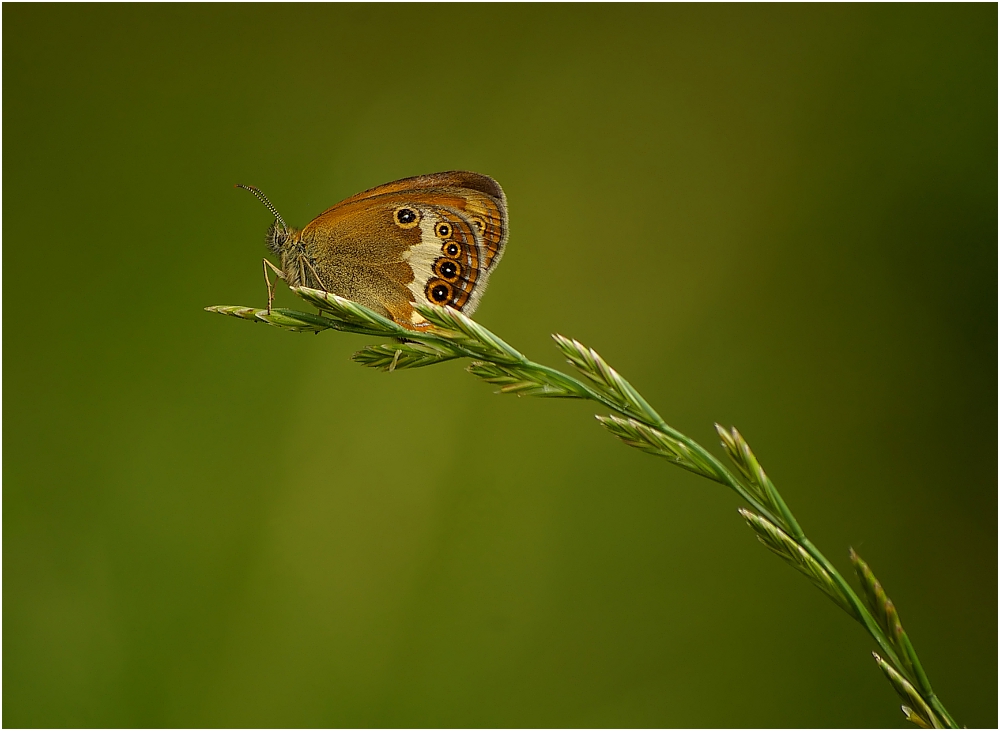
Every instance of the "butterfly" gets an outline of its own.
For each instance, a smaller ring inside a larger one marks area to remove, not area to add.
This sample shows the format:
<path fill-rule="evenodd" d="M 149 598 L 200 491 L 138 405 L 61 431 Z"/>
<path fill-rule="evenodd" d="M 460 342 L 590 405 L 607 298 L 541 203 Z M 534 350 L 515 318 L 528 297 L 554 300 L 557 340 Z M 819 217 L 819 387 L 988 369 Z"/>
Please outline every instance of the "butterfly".
<path fill-rule="evenodd" d="M 266 245 L 280 260 L 280 269 L 265 258 L 264 269 L 268 287 L 268 312 L 274 299 L 267 272 L 268 267 L 291 286 L 303 286 L 323 290 L 357 302 L 407 328 L 417 330 L 429 326 L 413 304 L 430 304 L 449 307 L 469 315 L 477 308 L 491 274 L 502 257 L 508 236 L 508 218 L 505 194 L 498 183 L 488 176 L 466 171 L 451 171 L 418 176 L 387 183 L 347 198 L 322 213 L 302 229 L 288 227 L 271 203 L 257 187 L 238 185 L 256 195 L 276 218 L 266 234 Z"/>

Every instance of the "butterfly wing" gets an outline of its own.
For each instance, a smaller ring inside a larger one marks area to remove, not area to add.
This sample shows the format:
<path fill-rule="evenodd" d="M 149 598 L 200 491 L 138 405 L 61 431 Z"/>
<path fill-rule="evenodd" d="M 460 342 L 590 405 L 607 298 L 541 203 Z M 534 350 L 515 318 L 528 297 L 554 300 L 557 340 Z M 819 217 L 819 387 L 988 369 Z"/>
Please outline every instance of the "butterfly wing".
<path fill-rule="evenodd" d="M 508 222 L 506 198 L 501 186 L 491 177 L 469 171 L 448 171 L 402 179 L 364 191 L 344 200 L 327 210 L 323 215 L 360 201 L 396 192 L 424 192 L 439 191 L 446 193 L 458 194 L 458 199 L 452 202 L 459 210 L 473 221 L 482 236 L 484 249 L 483 268 L 488 270 L 500 261 L 508 236 Z"/>
<path fill-rule="evenodd" d="M 469 315 L 474 311 L 484 291 L 488 278 L 503 252 L 507 237 L 507 212 L 502 190 L 492 179 L 475 173 L 451 172 L 406 179 L 360 193 L 328 209 L 302 230 L 301 239 L 327 290 L 370 307 L 408 326 L 420 325 L 422 318 L 411 307 L 417 301 L 452 307 Z"/>

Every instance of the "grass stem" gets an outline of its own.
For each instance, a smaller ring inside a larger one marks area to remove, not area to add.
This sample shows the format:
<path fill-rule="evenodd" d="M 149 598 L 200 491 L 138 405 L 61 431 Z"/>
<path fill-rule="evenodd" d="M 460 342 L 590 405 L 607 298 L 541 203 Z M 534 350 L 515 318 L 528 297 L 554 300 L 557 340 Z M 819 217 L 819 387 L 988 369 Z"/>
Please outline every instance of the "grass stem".
<path fill-rule="evenodd" d="M 453 310 L 429 306 L 416 306 L 432 327 L 414 332 L 353 302 L 319 290 L 292 288 L 295 293 L 325 313 L 319 316 L 275 307 L 269 311 L 243 307 L 217 306 L 206 310 L 295 332 L 319 332 L 327 329 L 392 338 L 395 342 L 366 347 L 352 357 L 357 363 L 386 371 L 422 367 L 459 358 L 470 359 L 469 373 L 500 388 L 498 392 L 552 398 L 588 399 L 614 413 L 596 417 L 607 430 L 628 445 L 660 457 L 733 490 L 752 508 L 739 510 L 762 544 L 801 572 L 864 628 L 880 648 L 874 659 L 902 699 L 905 718 L 924 728 L 959 728 L 955 721 L 937 698 L 890 601 L 868 566 L 852 549 L 849 554 L 862 590 L 863 600 L 808 538 L 738 430 L 715 425 L 723 448 L 735 467 L 734 473 L 701 445 L 668 425 L 628 381 L 621 377 L 598 353 L 575 340 L 556 334 L 552 338 L 582 379 L 532 361 L 481 325 Z"/>

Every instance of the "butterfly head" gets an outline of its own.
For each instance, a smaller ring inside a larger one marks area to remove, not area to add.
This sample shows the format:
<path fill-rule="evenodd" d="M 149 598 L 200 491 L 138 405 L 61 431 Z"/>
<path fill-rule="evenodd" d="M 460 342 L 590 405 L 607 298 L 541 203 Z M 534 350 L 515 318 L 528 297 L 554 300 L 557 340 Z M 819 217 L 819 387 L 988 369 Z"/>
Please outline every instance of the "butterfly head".
<path fill-rule="evenodd" d="M 296 229 L 286 227 L 283 221 L 276 219 L 269 228 L 266 235 L 265 242 L 269 250 L 275 254 L 281 256 L 284 251 L 288 248 L 290 242 L 295 240 L 299 231 Z"/>

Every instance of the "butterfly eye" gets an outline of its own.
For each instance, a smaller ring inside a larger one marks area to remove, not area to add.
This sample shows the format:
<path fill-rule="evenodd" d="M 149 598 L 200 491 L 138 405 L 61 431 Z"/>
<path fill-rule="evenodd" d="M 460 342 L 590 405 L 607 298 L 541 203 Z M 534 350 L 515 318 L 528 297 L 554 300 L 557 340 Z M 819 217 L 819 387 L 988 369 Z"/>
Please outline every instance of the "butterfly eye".
<path fill-rule="evenodd" d="M 451 226 L 446 223 L 440 223 L 436 229 L 436 233 L 439 238 L 445 239 L 449 237 L 451 233 Z"/>
<path fill-rule="evenodd" d="M 404 229 L 414 227 L 419 223 L 420 217 L 419 212 L 407 207 L 402 207 L 395 210 L 394 215 L 394 219 L 397 225 Z"/>
<path fill-rule="evenodd" d="M 453 258 L 457 258 L 459 256 L 460 250 L 459 246 L 453 242 L 449 242 L 444 248 L 444 251 L 446 255 Z"/>
<path fill-rule="evenodd" d="M 452 282 L 456 280 L 461 272 L 461 268 L 459 264 L 449 259 L 439 259 L 435 264 L 434 270 L 439 276 L 448 281 Z"/>
<path fill-rule="evenodd" d="M 471 218 L 471 220 L 478 230 L 481 233 L 485 232 L 486 226 L 485 220 L 477 216 Z"/>
<path fill-rule="evenodd" d="M 442 305 L 448 302 L 452 296 L 452 289 L 449 284 L 439 279 L 429 282 L 425 291 L 427 296 L 428 300 L 437 305 Z"/>

